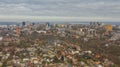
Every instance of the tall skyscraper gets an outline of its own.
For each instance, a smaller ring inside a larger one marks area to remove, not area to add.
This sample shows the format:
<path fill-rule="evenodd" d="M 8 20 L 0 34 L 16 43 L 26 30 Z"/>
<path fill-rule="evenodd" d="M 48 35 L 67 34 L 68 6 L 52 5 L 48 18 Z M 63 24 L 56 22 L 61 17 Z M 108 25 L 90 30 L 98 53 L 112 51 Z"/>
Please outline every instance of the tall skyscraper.
<path fill-rule="evenodd" d="M 47 30 L 51 28 L 51 24 L 47 22 L 46 24 L 46 28 Z"/>
<path fill-rule="evenodd" d="M 46 23 L 46 27 L 50 27 L 51 26 L 50 23 Z"/>
<path fill-rule="evenodd" d="M 26 24 L 26 22 L 22 22 L 22 26 L 25 26 Z"/>

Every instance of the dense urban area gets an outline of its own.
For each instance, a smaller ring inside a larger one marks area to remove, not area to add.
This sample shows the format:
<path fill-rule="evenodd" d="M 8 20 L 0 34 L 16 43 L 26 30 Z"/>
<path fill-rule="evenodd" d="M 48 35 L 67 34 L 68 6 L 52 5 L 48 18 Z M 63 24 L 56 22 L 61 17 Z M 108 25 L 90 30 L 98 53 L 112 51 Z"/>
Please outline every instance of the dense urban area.
<path fill-rule="evenodd" d="M 74 24 L 64 23 L 58 24 L 52 23 L 46 22 L 48 23 L 31 23 L 23 22 L 16 25 L 12 24 L 13 25 L 0 25 L 0 67 L 120 67 L 120 25 L 117 25 L 105 24 L 101 22 L 91 22 L 88 24 Z"/>

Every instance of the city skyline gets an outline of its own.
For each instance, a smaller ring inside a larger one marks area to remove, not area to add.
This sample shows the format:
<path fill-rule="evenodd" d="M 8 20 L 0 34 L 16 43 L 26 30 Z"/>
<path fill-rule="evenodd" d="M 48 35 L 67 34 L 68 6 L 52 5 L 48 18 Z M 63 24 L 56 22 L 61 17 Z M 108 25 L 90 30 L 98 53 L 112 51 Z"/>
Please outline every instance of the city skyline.
<path fill-rule="evenodd" d="M 46 0 L 42 1 L 38 0 L 14 0 L 16 1 L 10 0 L 0 0 L 0 21 L 10 21 L 15 22 L 27 20 L 28 21 L 118 21 L 119 23 L 120 19 L 120 4 L 119 6 L 120 1 L 118 0 L 98 0 L 85 0 L 87 1 L 79 0 Z"/>

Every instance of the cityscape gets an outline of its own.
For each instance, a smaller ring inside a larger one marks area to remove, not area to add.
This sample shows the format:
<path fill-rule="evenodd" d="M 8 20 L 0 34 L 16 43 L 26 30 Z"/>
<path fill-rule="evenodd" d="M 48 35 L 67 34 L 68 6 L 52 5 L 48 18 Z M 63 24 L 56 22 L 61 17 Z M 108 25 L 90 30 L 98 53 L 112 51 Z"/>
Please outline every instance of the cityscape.
<path fill-rule="evenodd" d="M 26 22 L 22 22 L 16 25 L 12 24 L 13 25 L 0 25 L 0 61 L 0 66 L 3 67 L 88 67 L 119 67 L 120 59 L 120 25 L 117 25 L 105 24 L 101 22 L 91 22 L 88 24 L 62 24 L 64 23 L 58 24 L 51 24 L 50 22 L 42 23 L 34 23 Z"/>
<path fill-rule="evenodd" d="M 120 67 L 120 18 L 120 1 L 118 0 L 0 0 L 0 67 Z"/>

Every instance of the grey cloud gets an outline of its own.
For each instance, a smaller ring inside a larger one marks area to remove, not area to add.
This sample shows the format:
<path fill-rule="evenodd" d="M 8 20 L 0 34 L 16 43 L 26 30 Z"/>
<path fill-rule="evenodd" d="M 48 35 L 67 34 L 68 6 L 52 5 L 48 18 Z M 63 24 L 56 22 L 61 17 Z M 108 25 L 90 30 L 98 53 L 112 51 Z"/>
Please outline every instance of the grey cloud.
<path fill-rule="evenodd" d="M 118 0 L 0 0 L 0 15 L 19 15 L 36 16 L 67 16 L 72 17 L 70 16 L 81 17 L 86 17 L 91 16 L 96 17 L 100 16 L 103 17 L 101 16 L 108 17 L 120 17 L 120 4 L 119 6 L 120 1 Z"/>

